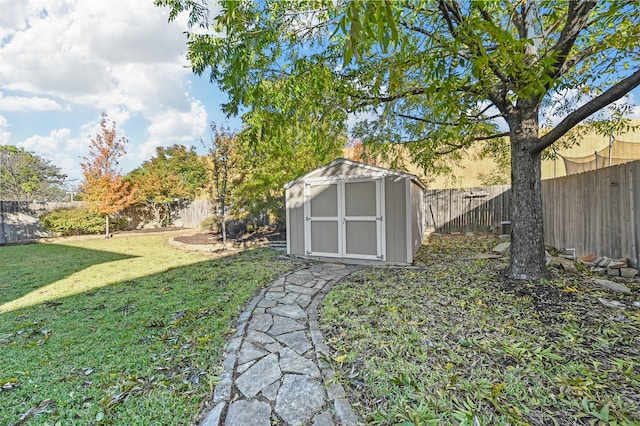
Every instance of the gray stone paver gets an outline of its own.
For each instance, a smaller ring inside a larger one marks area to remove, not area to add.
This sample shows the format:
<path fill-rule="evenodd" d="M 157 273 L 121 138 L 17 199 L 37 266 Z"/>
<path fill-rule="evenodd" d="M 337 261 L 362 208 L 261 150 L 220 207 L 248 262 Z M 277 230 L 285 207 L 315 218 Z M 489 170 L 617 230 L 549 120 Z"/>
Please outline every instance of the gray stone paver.
<path fill-rule="evenodd" d="M 244 364 L 251 361 L 261 358 L 269 354 L 268 353 L 255 347 L 254 345 L 247 341 L 245 341 L 242 346 L 238 359 L 238 364 Z"/>
<path fill-rule="evenodd" d="M 272 336 L 274 336 L 304 329 L 306 328 L 305 325 L 293 320 L 289 318 L 274 315 L 272 318 L 272 326 L 268 329 L 268 333 Z"/>
<path fill-rule="evenodd" d="M 236 385 L 242 394 L 247 398 L 252 398 L 267 386 L 273 383 L 280 378 L 282 374 L 278 362 L 278 358 L 276 354 L 270 354 L 252 366 L 238 377 L 236 381 Z"/>
<path fill-rule="evenodd" d="M 284 376 L 283 382 L 278 392 L 275 410 L 288 424 L 296 426 L 305 424 L 324 406 L 325 398 L 322 383 L 318 380 L 307 376 L 288 374 Z"/>
<path fill-rule="evenodd" d="M 262 426 L 271 426 L 271 408 L 269 404 L 255 400 L 249 401 L 242 400 L 231 403 L 225 422 L 225 426 L 245 426 L 249 425 Z"/>
<path fill-rule="evenodd" d="M 312 345 L 310 341 L 307 337 L 304 331 L 297 331 L 290 333 L 277 336 L 276 335 L 276 339 L 285 345 L 289 347 L 298 353 L 302 355 L 312 348 Z"/>
<path fill-rule="evenodd" d="M 316 378 L 320 378 L 320 371 L 313 361 L 299 355 L 294 351 L 289 348 L 283 348 L 280 352 L 280 367 L 283 373 L 292 373 L 310 376 Z"/>
<path fill-rule="evenodd" d="M 255 315 L 251 320 L 249 324 L 249 328 L 253 330 L 261 331 L 265 331 L 269 330 L 273 323 L 273 317 L 267 313 L 263 314 Z"/>
<path fill-rule="evenodd" d="M 274 420 L 284 426 L 309 425 L 323 426 L 346 425 L 356 426 L 358 420 L 354 413 L 342 387 L 334 379 L 335 373 L 326 361 L 329 352 L 319 328 L 317 310 L 325 294 L 340 280 L 354 271 L 356 267 L 339 264 L 316 263 L 294 272 L 281 276 L 255 296 L 238 319 L 234 336 L 228 343 L 225 352 L 221 379 L 214 390 L 211 408 L 200 424 L 208 426 L 271 425 Z"/>
<path fill-rule="evenodd" d="M 278 306 L 268 309 L 268 312 L 274 314 L 286 317 L 291 319 L 298 320 L 302 320 L 307 318 L 307 314 L 301 307 L 296 304 L 290 303 L 292 304 L 279 304 Z"/>

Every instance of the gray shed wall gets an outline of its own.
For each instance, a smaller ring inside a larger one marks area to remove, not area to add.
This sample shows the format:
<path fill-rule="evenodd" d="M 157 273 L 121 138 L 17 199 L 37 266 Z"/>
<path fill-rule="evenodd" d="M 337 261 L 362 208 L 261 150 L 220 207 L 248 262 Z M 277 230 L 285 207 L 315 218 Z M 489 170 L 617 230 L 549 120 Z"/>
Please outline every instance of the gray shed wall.
<path fill-rule="evenodd" d="M 390 262 L 406 262 L 407 258 L 406 225 L 406 184 L 404 178 L 396 176 L 388 176 L 385 180 L 385 225 L 386 247 L 386 260 Z"/>
<path fill-rule="evenodd" d="M 286 190 L 286 197 L 287 231 L 287 238 L 290 254 L 297 255 L 304 255 L 304 183 L 300 182 Z"/>
<path fill-rule="evenodd" d="M 410 181 L 411 189 L 410 187 L 411 203 L 411 222 L 412 230 L 411 234 L 412 240 L 413 258 L 422 245 L 424 240 L 424 191 L 415 183 Z"/>

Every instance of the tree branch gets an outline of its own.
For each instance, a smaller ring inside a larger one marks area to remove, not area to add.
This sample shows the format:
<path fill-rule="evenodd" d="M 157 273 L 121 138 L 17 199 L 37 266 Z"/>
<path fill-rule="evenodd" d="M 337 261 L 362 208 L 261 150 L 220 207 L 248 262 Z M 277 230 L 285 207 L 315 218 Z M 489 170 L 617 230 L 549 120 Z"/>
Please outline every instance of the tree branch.
<path fill-rule="evenodd" d="M 539 139 L 538 142 L 529 148 L 529 152 L 533 154 L 539 153 L 546 148 L 551 145 L 575 126 L 588 117 L 601 109 L 623 97 L 632 90 L 640 85 L 640 69 L 633 74 L 622 80 L 591 101 L 577 109 L 566 117 L 548 133 Z"/>
<path fill-rule="evenodd" d="M 477 141 L 489 140 L 496 139 L 509 136 L 511 134 L 508 132 L 501 132 L 503 133 L 499 133 L 491 135 L 486 136 L 474 137 L 474 140 Z"/>
<path fill-rule="evenodd" d="M 547 75 L 553 79 L 555 79 L 560 76 L 564 65 L 573 46 L 580 32 L 584 29 L 587 24 L 590 13 L 597 4 L 597 0 L 590 0 L 580 1 L 574 0 L 569 2 L 569 8 L 566 22 L 557 41 L 549 52 L 556 58 L 556 65 L 550 69 Z"/>

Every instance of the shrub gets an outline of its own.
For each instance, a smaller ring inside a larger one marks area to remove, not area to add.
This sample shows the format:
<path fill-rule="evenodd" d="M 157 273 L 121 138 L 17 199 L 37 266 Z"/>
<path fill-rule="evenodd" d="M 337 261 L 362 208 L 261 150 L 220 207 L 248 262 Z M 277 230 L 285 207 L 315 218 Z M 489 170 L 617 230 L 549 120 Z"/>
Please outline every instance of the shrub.
<path fill-rule="evenodd" d="M 98 234 L 105 231 L 105 220 L 103 216 L 93 213 L 85 208 L 60 208 L 44 214 L 40 218 L 40 222 L 43 228 L 53 232 L 58 233 L 64 236 L 87 234 Z M 114 231 L 126 229 L 127 223 L 126 218 L 110 217 L 110 229 Z"/>
<path fill-rule="evenodd" d="M 219 224 L 219 218 L 218 218 L 214 216 L 210 216 L 202 221 L 200 225 L 201 228 L 209 231 L 215 233 L 219 232 L 220 227 Z"/>

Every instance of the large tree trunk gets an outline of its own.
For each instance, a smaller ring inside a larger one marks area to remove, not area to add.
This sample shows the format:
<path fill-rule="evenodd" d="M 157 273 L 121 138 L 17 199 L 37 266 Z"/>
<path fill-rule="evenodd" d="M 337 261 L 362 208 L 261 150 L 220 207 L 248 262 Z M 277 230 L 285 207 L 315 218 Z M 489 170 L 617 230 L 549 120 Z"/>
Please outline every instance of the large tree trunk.
<path fill-rule="evenodd" d="M 537 280 L 548 277 L 546 268 L 545 255 L 541 181 L 541 153 L 531 154 L 528 149 L 532 143 L 538 140 L 539 132 L 538 112 L 536 107 L 525 103 L 519 103 L 516 113 L 510 118 L 511 162 L 512 199 L 511 206 L 511 247 L 510 264 L 508 274 L 510 278 L 522 280 Z"/>
<path fill-rule="evenodd" d="M 106 214 L 105 217 L 105 222 L 106 220 L 105 227 L 105 234 L 106 238 L 109 238 L 110 236 L 110 221 L 109 214 Z"/>

